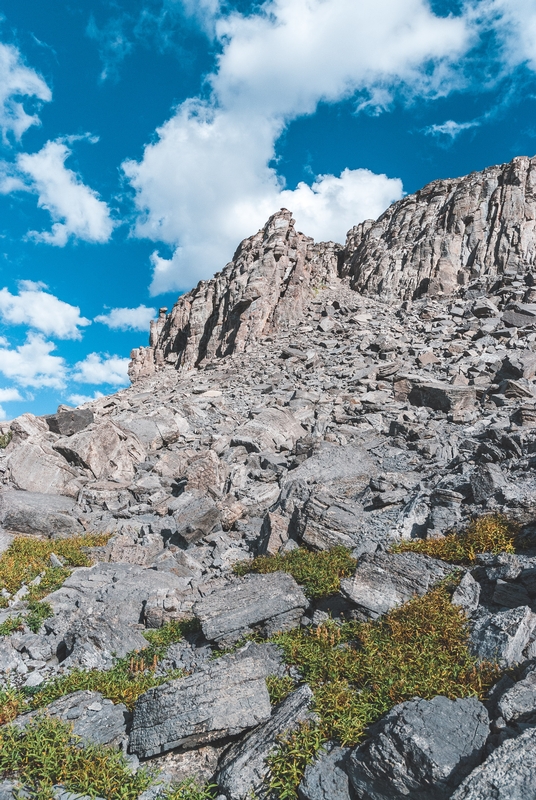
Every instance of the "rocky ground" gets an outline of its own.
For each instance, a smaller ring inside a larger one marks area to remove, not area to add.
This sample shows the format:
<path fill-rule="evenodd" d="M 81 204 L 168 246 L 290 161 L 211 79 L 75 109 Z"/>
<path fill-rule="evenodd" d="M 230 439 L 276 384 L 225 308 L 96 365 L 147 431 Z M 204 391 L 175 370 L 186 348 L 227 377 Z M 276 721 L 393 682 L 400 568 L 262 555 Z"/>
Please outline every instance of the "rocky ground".
<path fill-rule="evenodd" d="M 508 670 L 483 703 L 475 697 L 406 700 L 380 719 L 355 748 L 331 741 L 306 770 L 298 791 L 301 800 L 332 800 L 536 798 L 536 493 L 536 296 L 533 287 L 534 233 L 533 160 L 518 160 L 457 181 L 438 182 L 394 206 L 378 221 L 351 230 L 346 246 L 316 243 L 294 230 L 291 214 L 283 209 L 239 248 L 232 262 L 211 281 L 203 282 L 152 325 L 150 346 L 133 352 L 131 387 L 75 410 L 62 407 L 49 418 L 26 414 L 3 427 L 8 445 L 0 451 L 0 550 L 6 551 L 17 536 L 62 539 L 86 533 L 110 533 L 109 542 L 93 551 L 94 566 L 74 568 L 62 586 L 44 598 L 52 613 L 35 633 L 28 626 L 0 638 L 0 675 L 5 687 L 35 689 L 77 668 L 110 670 L 115 660 L 148 646 L 142 632 L 195 617 L 201 629 L 172 645 L 155 670 L 184 672 L 139 696 L 132 712 L 92 691 L 78 691 L 48 704 L 49 715 L 74 722 L 75 734 L 124 750 L 133 768 L 146 762 L 159 768 L 160 786 L 140 796 L 163 796 L 170 784 L 191 776 L 215 783 L 222 798 L 233 800 L 267 796 L 267 757 L 277 746 L 278 736 L 312 717 L 313 692 L 273 643 L 234 645 L 253 631 L 268 640 L 275 632 L 320 626 L 327 619 L 376 620 L 416 595 L 422 596 L 453 570 L 450 564 L 420 554 L 391 552 L 393 543 L 440 537 L 487 513 L 501 512 L 519 524 L 519 554 L 482 554 L 465 574 L 453 600 L 468 614 L 472 654 Z M 286 572 L 237 576 L 232 566 L 263 554 L 288 553 L 299 546 L 322 552 L 338 545 L 348 548 L 358 563 L 335 597 L 312 600 Z M 28 585 L 12 593 L 4 588 L 0 624 L 28 612 Z M 271 706 L 266 677 L 292 678 L 296 689 L 280 703 Z M 9 780 L 0 785 L 0 798 L 16 796 Z M 58 787 L 56 797 L 73 797 Z"/>

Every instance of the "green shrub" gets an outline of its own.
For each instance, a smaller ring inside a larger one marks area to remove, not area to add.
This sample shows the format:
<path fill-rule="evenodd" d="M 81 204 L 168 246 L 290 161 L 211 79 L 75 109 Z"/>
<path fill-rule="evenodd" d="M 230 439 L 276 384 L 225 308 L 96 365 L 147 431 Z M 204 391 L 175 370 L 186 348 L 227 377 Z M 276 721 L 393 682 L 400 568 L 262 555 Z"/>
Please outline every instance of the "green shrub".
<path fill-rule="evenodd" d="M 164 795 L 164 800 L 214 800 L 217 793 L 217 786 L 214 784 L 209 784 L 199 785 L 195 779 L 190 778 L 183 781 Z"/>
<path fill-rule="evenodd" d="M 11 430 L 4 434 L 0 434 L 0 449 L 5 449 L 11 441 L 12 439 L 13 434 Z"/>
<path fill-rule="evenodd" d="M 3 622 L 0 626 L 0 636 L 7 636 L 11 634 L 16 631 L 20 631 L 24 629 L 24 620 L 21 615 L 17 615 L 17 616 L 9 618 Z"/>
<path fill-rule="evenodd" d="M 287 553 L 273 556 L 260 556 L 249 562 L 239 562 L 234 569 L 236 574 L 243 575 L 250 571 L 264 574 L 279 571 L 290 573 L 298 583 L 304 586 L 306 594 L 311 598 L 320 598 L 332 595 L 339 591 L 341 578 L 348 577 L 354 572 L 357 562 L 351 555 L 349 549 L 338 546 L 330 550 L 315 552 L 302 548 L 298 548 Z"/>
<path fill-rule="evenodd" d="M 299 667 L 303 680 L 311 686 L 314 694 L 314 709 L 320 718 L 317 725 L 306 725 L 283 740 L 279 749 L 270 759 L 271 787 L 282 798 L 294 798 L 305 766 L 323 741 L 336 738 L 343 745 L 353 745 L 360 741 L 367 727 L 395 705 L 416 696 L 428 699 L 440 694 L 453 698 L 475 695 L 482 697 L 499 675 L 497 667 L 491 664 L 478 664 L 469 652 L 467 620 L 460 608 L 452 605 L 447 585 L 440 585 L 423 597 L 417 597 L 378 621 L 367 623 L 346 622 L 340 625 L 330 621 L 316 628 L 299 628 L 275 636 L 273 640 L 283 648 L 286 663 Z"/>
<path fill-rule="evenodd" d="M 496 554 L 501 552 L 514 553 L 517 531 L 516 526 L 501 515 L 487 515 L 473 521 L 462 534 L 451 533 L 440 539 L 418 540 L 403 542 L 393 547 L 393 552 L 419 552 L 455 564 L 473 564 L 476 559 L 476 554 L 487 552 Z"/>
<path fill-rule="evenodd" d="M 266 683 L 272 705 L 276 705 L 287 697 L 295 688 L 295 681 L 289 676 L 280 677 L 275 675 L 269 675 L 266 679 Z"/>
<path fill-rule="evenodd" d="M 32 599 L 28 602 L 29 613 L 26 617 L 25 622 L 32 632 L 37 634 L 44 620 L 52 616 L 53 612 L 52 608 L 49 603 L 42 602 L 38 600 Z"/>
<path fill-rule="evenodd" d="M 61 784 L 69 790 L 94 797 L 100 796 L 110 800 L 134 800 L 150 786 L 152 779 L 147 770 L 141 769 L 133 775 L 123 754 L 108 747 L 93 745 L 80 746 L 81 740 L 72 734 L 71 728 L 60 720 L 39 716 L 23 728 L 8 725 L 0 729 L 0 777 L 18 780 L 31 789 L 36 800 L 48 800 L 53 797 L 52 788 L 55 784 Z"/>

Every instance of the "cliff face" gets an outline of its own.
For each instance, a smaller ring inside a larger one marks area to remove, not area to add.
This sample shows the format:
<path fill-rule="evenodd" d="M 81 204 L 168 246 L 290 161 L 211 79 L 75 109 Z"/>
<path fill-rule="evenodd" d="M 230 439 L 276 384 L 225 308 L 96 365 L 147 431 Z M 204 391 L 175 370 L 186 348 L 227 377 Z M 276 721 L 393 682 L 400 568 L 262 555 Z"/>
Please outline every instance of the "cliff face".
<path fill-rule="evenodd" d="M 436 181 L 391 206 L 376 222 L 367 221 L 349 231 L 343 274 L 349 277 L 351 287 L 361 293 L 380 296 L 386 300 L 408 299 L 424 295 L 452 294 L 472 281 L 480 280 L 483 287 L 489 287 L 498 279 L 518 273 L 525 273 L 533 268 L 536 258 L 536 158 L 518 157 L 508 164 L 495 166 L 459 179 Z"/>
<path fill-rule="evenodd" d="M 129 374 L 133 381 L 151 374 L 166 364 L 190 369 L 206 359 L 228 355 L 233 352 L 244 352 L 247 346 L 262 336 L 281 330 L 299 321 L 316 288 L 337 277 L 339 256 L 343 246 L 330 243 L 315 244 L 312 239 L 295 230 L 291 212 L 283 209 L 271 217 L 261 231 L 241 243 L 230 263 L 210 281 L 202 281 L 191 291 L 180 297 L 169 316 L 162 310 L 159 318 L 151 327 L 150 347 L 133 350 Z"/>
<path fill-rule="evenodd" d="M 132 381 L 148 376 L 167 364 L 180 368 L 191 368 L 208 359 L 243 351 L 261 337 L 280 331 L 300 321 L 317 288 L 341 277 L 354 291 L 390 302 L 429 296 L 461 294 L 467 286 L 489 290 L 495 283 L 521 276 L 532 286 L 531 272 L 536 260 L 536 158 L 518 157 L 508 164 L 495 166 L 459 179 L 438 180 L 393 205 L 376 221 L 368 220 L 349 230 L 345 247 L 330 242 L 317 244 L 310 238 L 296 231 L 290 212 L 284 209 L 272 216 L 262 230 L 242 242 L 230 263 L 211 280 L 203 282 L 179 299 L 167 317 L 165 308 L 151 328 L 150 347 L 133 350 L 129 373 Z"/>

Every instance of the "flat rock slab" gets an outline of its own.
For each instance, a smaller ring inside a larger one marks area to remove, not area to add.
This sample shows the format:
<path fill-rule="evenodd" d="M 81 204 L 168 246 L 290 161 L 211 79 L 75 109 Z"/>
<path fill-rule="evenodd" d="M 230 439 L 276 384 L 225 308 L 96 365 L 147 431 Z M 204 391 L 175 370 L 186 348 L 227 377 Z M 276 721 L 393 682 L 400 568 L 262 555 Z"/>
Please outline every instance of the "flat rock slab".
<path fill-rule="evenodd" d="M 168 506 L 173 515 L 177 530 L 174 536 L 188 545 L 193 544 L 210 534 L 215 527 L 220 521 L 220 514 L 214 502 L 205 493 L 198 490 L 184 492 L 170 502 Z"/>
<path fill-rule="evenodd" d="M 126 725 L 131 715 L 123 704 L 114 705 L 111 700 L 106 699 L 98 692 L 81 690 L 58 699 L 42 709 L 19 716 L 12 724 L 18 727 L 24 727 L 39 715 L 44 713 L 48 716 L 59 719 L 73 726 L 73 733 L 87 742 L 95 744 L 119 747 L 126 738 Z"/>
<path fill-rule="evenodd" d="M 486 759 L 483 764 L 475 768 L 452 795 L 451 800 L 536 800 L 536 728 L 532 727 L 516 738 L 507 740 Z"/>
<path fill-rule="evenodd" d="M 277 747 L 279 737 L 284 733 L 295 729 L 298 725 L 311 717 L 309 709 L 313 696 L 310 686 L 304 685 L 290 695 L 278 707 L 270 718 L 240 741 L 231 746 L 220 762 L 215 778 L 219 788 L 230 800 L 248 800 L 253 796 L 260 799 L 269 795 L 265 780 L 269 770 L 266 760 L 271 751 Z"/>
<path fill-rule="evenodd" d="M 304 429 L 290 410 L 286 408 L 265 408 L 232 434 L 231 446 L 245 446 L 249 452 L 270 452 L 282 450 L 291 450 L 297 439 L 301 438 L 305 433 Z"/>
<path fill-rule="evenodd" d="M 416 699 L 397 705 L 378 723 L 370 729 L 370 737 L 353 751 L 349 761 L 349 774 L 351 782 L 359 797 L 365 797 L 369 800 L 400 800 L 410 797 L 422 800 L 447 800 L 453 791 L 479 761 L 489 733 L 489 719 L 487 710 L 475 697 L 453 700 L 438 695 L 431 701 Z"/>
<path fill-rule="evenodd" d="M 493 615 L 486 614 L 472 621 L 471 625 L 469 645 L 473 653 L 478 659 L 486 661 L 497 661 L 502 668 L 508 668 L 522 661 L 523 657 L 522 652 L 529 642 L 532 633 L 536 625 L 536 616 L 527 605 L 501 612 Z"/>
<path fill-rule="evenodd" d="M 130 736 L 130 751 L 140 757 L 146 758 L 181 746 L 188 748 L 238 734 L 267 720 L 271 715 L 271 707 L 262 667 L 256 660 L 247 658 L 236 662 L 220 663 L 217 659 L 204 669 L 186 678 L 170 681 L 141 695 L 134 708 L 133 721 Z"/>
<path fill-rule="evenodd" d="M 334 746 L 328 752 L 322 750 L 313 763 L 308 765 L 305 771 L 303 779 L 298 788 L 298 797 L 302 800 L 352 800 L 355 796 L 350 785 L 347 770 L 347 762 L 351 749 Z"/>
<path fill-rule="evenodd" d="M 127 482 L 133 479 L 135 473 L 134 465 L 144 460 L 146 455 L 144 447 L 138 438 L 132 433 L 124 430 L 109 420 L 105 420 L 89 427 L 71 436 L 67 436 L 57 440 L 53 447 L 58 452 L 69 462 L 77 466 L 90 470 L 97 480 L 110 479 Z"/>
<path fill-rule="evenodd" d="M 341 581 L 341 591 L 358 609 L 366 618 L 375 619 L 407 601 L 415 595 L 422 596 L 436 583 L 452 571 L 452 565 L 417 553 L 380 553 L 372 555 L 364 555 L 360 561 L 353 576 Z"/>
<path fill-rule="evenodd" d="M 532 719 L 536 714 L 536 672 L 532 671 L 523 679 L 517 682 L 508 690 L 502 695 L 498 703 L 498 711 L 505 721 L 509 723 L 513 721 L 518 722 Z"/>
<path fill-rule="evenodd" d="M 62 436 L 70 436 L 81 431 L 94 422 L 94 415 L 91 409 L 86 409 L 73 409 L 69 411 L 63 411 L 56 414 L 44 417 L 46 422 L 51 431 Z"/>
<path fill-rule="evenodd" d="M 195 615 L 201 622 L 203 633 L 209 641 L 214 641 L 221 645 L 226 645 L 239 640 L 246 633 L 259 628 L 268 636 L 278 631 L 288 630 L 298 625 L 308 602 L 303 591 L 291 576 L 282 571 L 264 575 L 251 574 L 216 591 L 196 603 L 193 609 Z"/>
<path fill-rule="evenodd" d="M 83 528 L 77 518 L 74 501 L 68 497 L 18 490 L 7 490 L 0 493 L 0 522 L 3 528 L 13 532 L 31 534 L 39 534 L 54 538 L 63 538 L 83 532 Z"/>

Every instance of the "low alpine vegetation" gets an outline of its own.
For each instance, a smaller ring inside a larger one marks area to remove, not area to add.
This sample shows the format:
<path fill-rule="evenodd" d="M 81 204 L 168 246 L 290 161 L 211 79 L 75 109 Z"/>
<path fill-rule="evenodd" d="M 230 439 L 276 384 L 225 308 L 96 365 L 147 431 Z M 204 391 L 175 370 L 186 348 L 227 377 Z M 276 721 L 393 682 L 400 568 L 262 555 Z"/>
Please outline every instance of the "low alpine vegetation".
<path fill-rule="evenodd" d="M 421 553 L 455 564 L 475 564 L 476 554 L 487 552 L 497 554 L 501 552 L 514 553 L 515 549 L 517 530 L 515 525 L 504 516 L 496 514 L 483 516 L 473 521 L 462 534 L 451 533 L 440 539 L 416 540 L 403 542 L 392 548 L 396 552 L 403 552 L 407 551 Z"/>
<path fill-rule="evenodd" d="M 146 769 L 140 769 L 133 775 L 123 754 L 108 747 L 86 744 L 82 748 L 80 738 L 73 735 L 70 726 L 59 720 L 43 716 L 38 717 L 23 728 L 8 725 L 0 729 L 0 777 L 19 781 L 32 792 L 31 796 L 38 800 L 52 800 L 54 796 L 52 790 L 54 785 L 61 784 L 70 791 L 93 797 L 100 796 L 112 800 L 135 800 L 151 785 L 152 777 Z"/>
<path fill-rule="evenodd" d="M 467 621 L 461 609 L 450 603 L 450 586 L 443 584 L 421 597 L 416 598 L 377 621 L 367 623 L 345 622 L 340 625 L 330 621 L 316 628 L 301 628 L 277 635 L 273 640 L 283 648 L 286 662 L 299 668 L 304 681 L 310 685 L 314 694 L 314 708 L 320 719 L 316 725 L 307 724 L 283 740 L 279 749 L 270 758 L 271 788 L 283 800 L 294 798 L 305 767 L 325 740 L 336 739 L 343 745 L 354 745 L 361 740 L 367 727 L 397 704 L 417 696 L 428 699 L 440 694 L 452 699 L 472 695 L 482 697 L 499 676 L 495 665 L 476 662 L 469 651 Z"/>
<path fill-rule="evenodd" d="M 304 548 L 298 548 L 287 553 L 273 556 L 260 556 L 249 562 L 241 562 L 235 566 L 235 574 L 242 575 L 251 572 L 266 574 L 278 571 L 283 571 L 292 575 L 297 582 L 302 585 L 308 597 L 317 599 L 335 594 L 340 590 L 340 579 L 350 576 L 354 572 L 357 562 L 352 556 L 349 548 L 338 546 L 328 551 L 313 552 Z"/>

